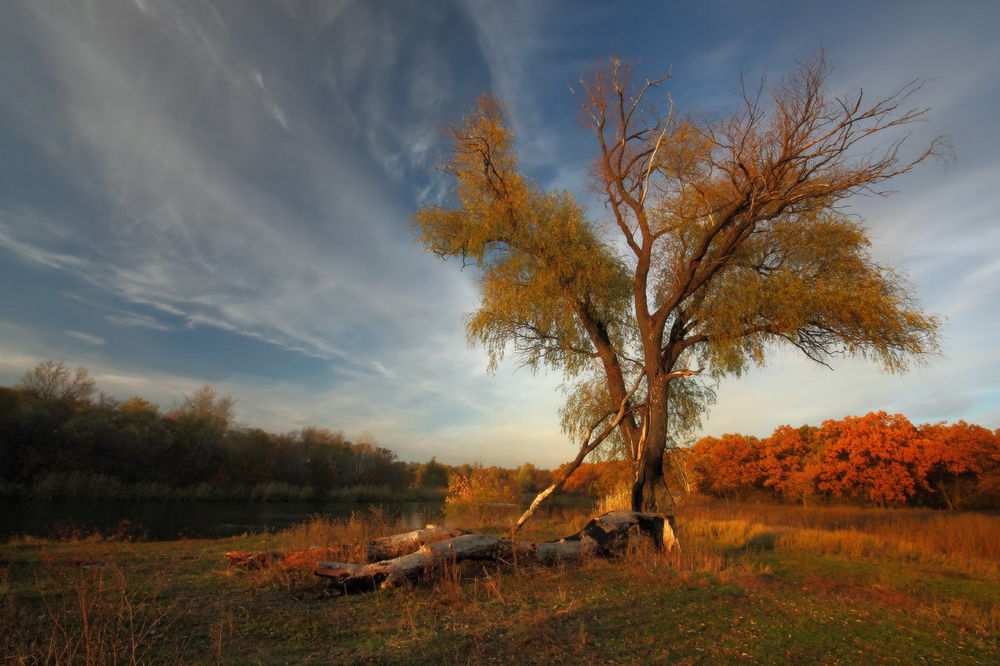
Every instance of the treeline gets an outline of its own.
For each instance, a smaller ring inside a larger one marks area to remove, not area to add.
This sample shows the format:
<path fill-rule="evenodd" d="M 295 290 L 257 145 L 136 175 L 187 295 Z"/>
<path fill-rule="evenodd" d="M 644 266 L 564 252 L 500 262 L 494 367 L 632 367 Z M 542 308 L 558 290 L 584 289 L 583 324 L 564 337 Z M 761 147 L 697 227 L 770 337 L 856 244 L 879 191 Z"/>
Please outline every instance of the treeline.
<path fill-rule="evenodd" d="M 902 414 L 891 415 L 881 411 L 861 416 L 825 421 L 821 426 L 779 427 L 766 439 L 736 434 L 701 438 L 691 449 L 677 451 L 685 477 L 693 488 L 719 497 L 746 498 L 754 495 L 805 503 L 834 499 L 882 505 L 907 505 L 955 509 L 1000 507 L 1000 432 L 960 421 L 952 424 L 940 423 L 915 426 Z"/>
<path fill-rule="evenodd" d="M 398 461 L 394 453 L 367 438 L 351 442 L 342 433 L 313 427 L 286 434 L 274 434 L 255 428 L 241 428 L 233 423 L 234 400 L 206 386 L 187 397 L 179 407 L 165 412 L 138 396 L 122 402 L 102 395 L 94 400 L 95 384 L 84 367 L 71 371 L 62 362 L 48 361 L 30 371 L 16 388 L 0 387 L 0 496 L 58 500 L 81 499 L 190 499 L 209 500 L 240 499 L 264 501 L 321 499 L 367 501 L 398 499 L 438 499 L 443 497 L 452 468 L 432 460 L 421 464 Z"/>

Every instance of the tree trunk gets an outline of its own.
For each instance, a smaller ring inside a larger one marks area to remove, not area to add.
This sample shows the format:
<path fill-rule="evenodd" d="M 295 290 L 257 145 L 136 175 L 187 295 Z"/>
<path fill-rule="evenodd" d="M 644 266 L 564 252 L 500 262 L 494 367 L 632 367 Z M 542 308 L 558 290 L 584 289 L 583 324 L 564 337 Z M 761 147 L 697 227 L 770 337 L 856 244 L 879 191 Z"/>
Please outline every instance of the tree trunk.
<path fill-rule="evenodd" d="M 949 511 L 955 511 L 955 505 L 952 500 L 950 494 L 947 490 L 943 482 L 944 481 L 937 481 L 937 488 L 944 500 Z"/>
<path fill-rule="evenodd" d="M 666 447 L 668 427 L 667 394 L 667 382 L 662 380 L 652 380 L 649 385 L 648 394 L 647 424 L 645 441 L 639 459 L 635 461 L 632 492 L 632 511 L 659 513 L 673 513 L 673 498 L 667 486 L 663 470 L 664 454 Z"/>

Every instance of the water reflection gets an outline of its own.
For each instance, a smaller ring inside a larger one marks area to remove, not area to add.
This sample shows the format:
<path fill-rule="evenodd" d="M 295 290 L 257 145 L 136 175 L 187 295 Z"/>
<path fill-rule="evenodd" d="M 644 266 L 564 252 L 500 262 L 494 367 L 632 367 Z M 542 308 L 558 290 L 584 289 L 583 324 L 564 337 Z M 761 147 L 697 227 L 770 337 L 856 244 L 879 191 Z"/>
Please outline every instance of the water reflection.
<path fill-rule="evenodd" d="M 181 503 L 150 502 L 146 503 L 64 503 L 21 501 L 0 501 L 0 538 L 21 535 L 44 537 L 65 537 L 74 533 L 85 535 L 99 532 L 106 535 L 114 533 L 125 525 L 130 536 L 154 540 L 169 540 L 181 538 L 215 538 L 280 530 L 318 515 L 329 518 L 348 518 L 352 513 L 368 511 L 374 505 L 350 503 L 255 503 L 229 502 Z M 398 517 L 407 528 L 413 529 L 443 520 L 443 503 L 410 502 L 378 504 L 393 517 Z"/>

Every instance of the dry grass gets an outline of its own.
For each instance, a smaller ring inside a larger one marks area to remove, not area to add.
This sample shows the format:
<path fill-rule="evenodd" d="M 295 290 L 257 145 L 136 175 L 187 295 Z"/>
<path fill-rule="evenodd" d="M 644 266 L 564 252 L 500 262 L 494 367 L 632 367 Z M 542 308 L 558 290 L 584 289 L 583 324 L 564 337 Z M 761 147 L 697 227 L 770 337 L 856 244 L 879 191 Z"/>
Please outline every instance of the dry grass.
<path fill-rule="evenodd" d="M 612 511 L 627 510 L 631 508 L 631 489 L 626 486 L 617 486 L 606 495 L 597 500 L 594 511 L 596 515 L 601 515 Z"/>
<path fill-rule="evenodd" d="M 275 548 L 280 550 L 299 551 L 315 548 L 330 549 L 341 549 L 343 561 L 360 562 L 364 560 L 367 543 L 373 538 L 406 531 L 399 519 L 392 518 L 383 507 L 374 506 L 363 512 L 356 512 L 346 519 L 330 519 L 318 516 L 280 532 L 276 536 Z"/>
<path fill-rule="evenodd" d="M 284 559 L 279 566 L 265 567 L 254 570 L 248 581 L 253 586 L 270 585 L 288 588 L 296 588 L 316 583 L 311 573 L 320 561 L 366 562 L 368 542 L 374 538 L 407 531 L 399 519 L 393 518 L 381 507 L 373 506 L 364 512 L 356 512 L 346 519 L 333 519 L 317 516 L 268 537 L 266 542 L 270 551 L 296 553 L 291 557 Z"/>
<path fill-rule="evenodd" d="M 678 516 L 683 522 L 716 524 L 737 521 L 780 532 L 780 541 L 786 546 L 854 557 L 891 557 L 948 564 L 974 572 L 995 576 L 1000 573 L 1000 516 L 975 513 L 946 513 L 931 510 L 846 507 L 805 507 L 730 503 L 690 497 L 679 509 Z"/>
<path fill-rule="evenodd" d="M 16 664 L 143 664 L 156 644 L 177 617 L 175 605 L 160 600 L 167 577 L 161 577 L 145 585 L 129 585 L 120 570 L 103 564 L 68 566 L 49 562 L 44 568 L 36 571 L 34 590 L 41 603 L 41 613 L 19 606 L 12 595 L 5 594 L 5 602 L 0 614 L 4 628 L 0 644 L 0 652 Z"/>
<path fill-rule="evenodd" d="M 234 573 L 224 568 L 223 552 L 237 548 L 283 551 L 321 549 L 346 561 L 361 561 L 368 540 L 407 529 L 380 511 L 361 512 L 346 520 L 313 519 L 280 533 L 221 540 L 154 543 L 60 543 L 8 546 L 9 580 L 0 568 L 0 663 L 283 663 L 318 662 L 459 663 L 505 659 L 543 663 L 696 662 L 840 660 L 842 646 L 858 640 L 856 653 L 868 661 L 937 661 L 992 663 L 1000 623 L 996 563 L 982 564 L 983 534 L 953 539 L 947 554 L 913 536 L 927 528 L 961 530 L 977 517 L 928 512 L 782 507 L 717 503 L 695 500 L 678 511 L 680 549 L 662 554 L 642 543 L 616 560 L 593 559 L 546 568 L 522 563 L 449 562 L 422 584 L 348 598 L 329 599 L 324 582 L 307 573 L 273 569 Z M 549 539 L 576 532 L 593 512 L 566 508 L 529 522 L 522 539 Z M 510 524 L 499 515 L 460 527 L 504 535 Z M 166 590 L 150 581 L 162 572 Z M 113 567 L 87 566 L 102 560 L 118 563 Z M 668 644 L 654 637 L 672 635 Z"/>

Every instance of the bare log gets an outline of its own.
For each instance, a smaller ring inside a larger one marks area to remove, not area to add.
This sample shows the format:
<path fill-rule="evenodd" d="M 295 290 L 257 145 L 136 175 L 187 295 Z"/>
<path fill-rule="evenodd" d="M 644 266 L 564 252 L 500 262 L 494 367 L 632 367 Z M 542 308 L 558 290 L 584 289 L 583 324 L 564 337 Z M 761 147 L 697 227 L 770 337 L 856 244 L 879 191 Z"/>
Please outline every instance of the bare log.
<path fill-rule="evenodd" d="M 279 551 L 234 551 L 225 553 L 229 566 L 244 569 L 258 569 L 274 567 L 292 570 L 311 569 L 319 561 L 341 556 L 341 549 L 313 547 L 307 550 L 283 552 Z M 373 539 L 368 544 L 366 552 L 366 562 L 374 562 L 393 558 L 417 551 L 421 546 L 431 543 L 443 541 L 465 534 L 464 530 L 431 525 L 406 533 Z M 346 566 L 360 566 L 353 564 Z"/>
<path fill-rule="evenodd" d="M 431 526 L 407 533 L 373 540 L 369 543 L 368 556 L 375 557 L 384 552 L 398 553 L 395 557 L 369 563 L 347 563 L 322 560 L 344 552 L 336 548 L 313 548 L 305 551 L 283 552 L 236 551 L 224 554 L 231 566 L 245 568 L 277 567 L 285 569 L 312 570 L 315 575 L 329 579 L 332 588 L 346 594 L 360 593 L 393 586 L 407 580 L 417 581 L 448 564 L 468 560 L 529 563 L 546 565 L 580 560 L 585 557 L 613 557 L 637 546 L 647 545 L 659 550 L 677 547 L 672 516 L 630 511 L 615 511 L 592 519 L 577 533 L 555 541 L 539 542 L 521 541 L 490 535 L 467 533 L 460 530 Z"/>
<path fill-rule="evenodd" d="M 646 543 L 657 549 L 677 544 L 670 519 L 662 515 L 619 510 L 591 520 L 580 532 L 557 541 L 535 543 L 482 534 L 464 534 L 439 542 L 423 544 L 414 552 L 391 559 L 368 564 L 320 562 L 314 574 L 331 580 L 331 587 L 345 594 L 361 593 L 394 586 L 405 580 L 416 581 L 450 563 L 471 560 L 506 562 L 513 561 L 547 564 L 576 560 L 590 556 L 610 557 L 621 553 L 633 546 Z"/>
<path fill-rule="evenodd" d="M 373 539 L 367 546 L 367 562 L 375 562 L 400 556 L 414 551 L 427 544 L 443 541 L 466 534 L 464 530 L 432 525 L 428 525 L 424 528 L 401 534 Z"/>

